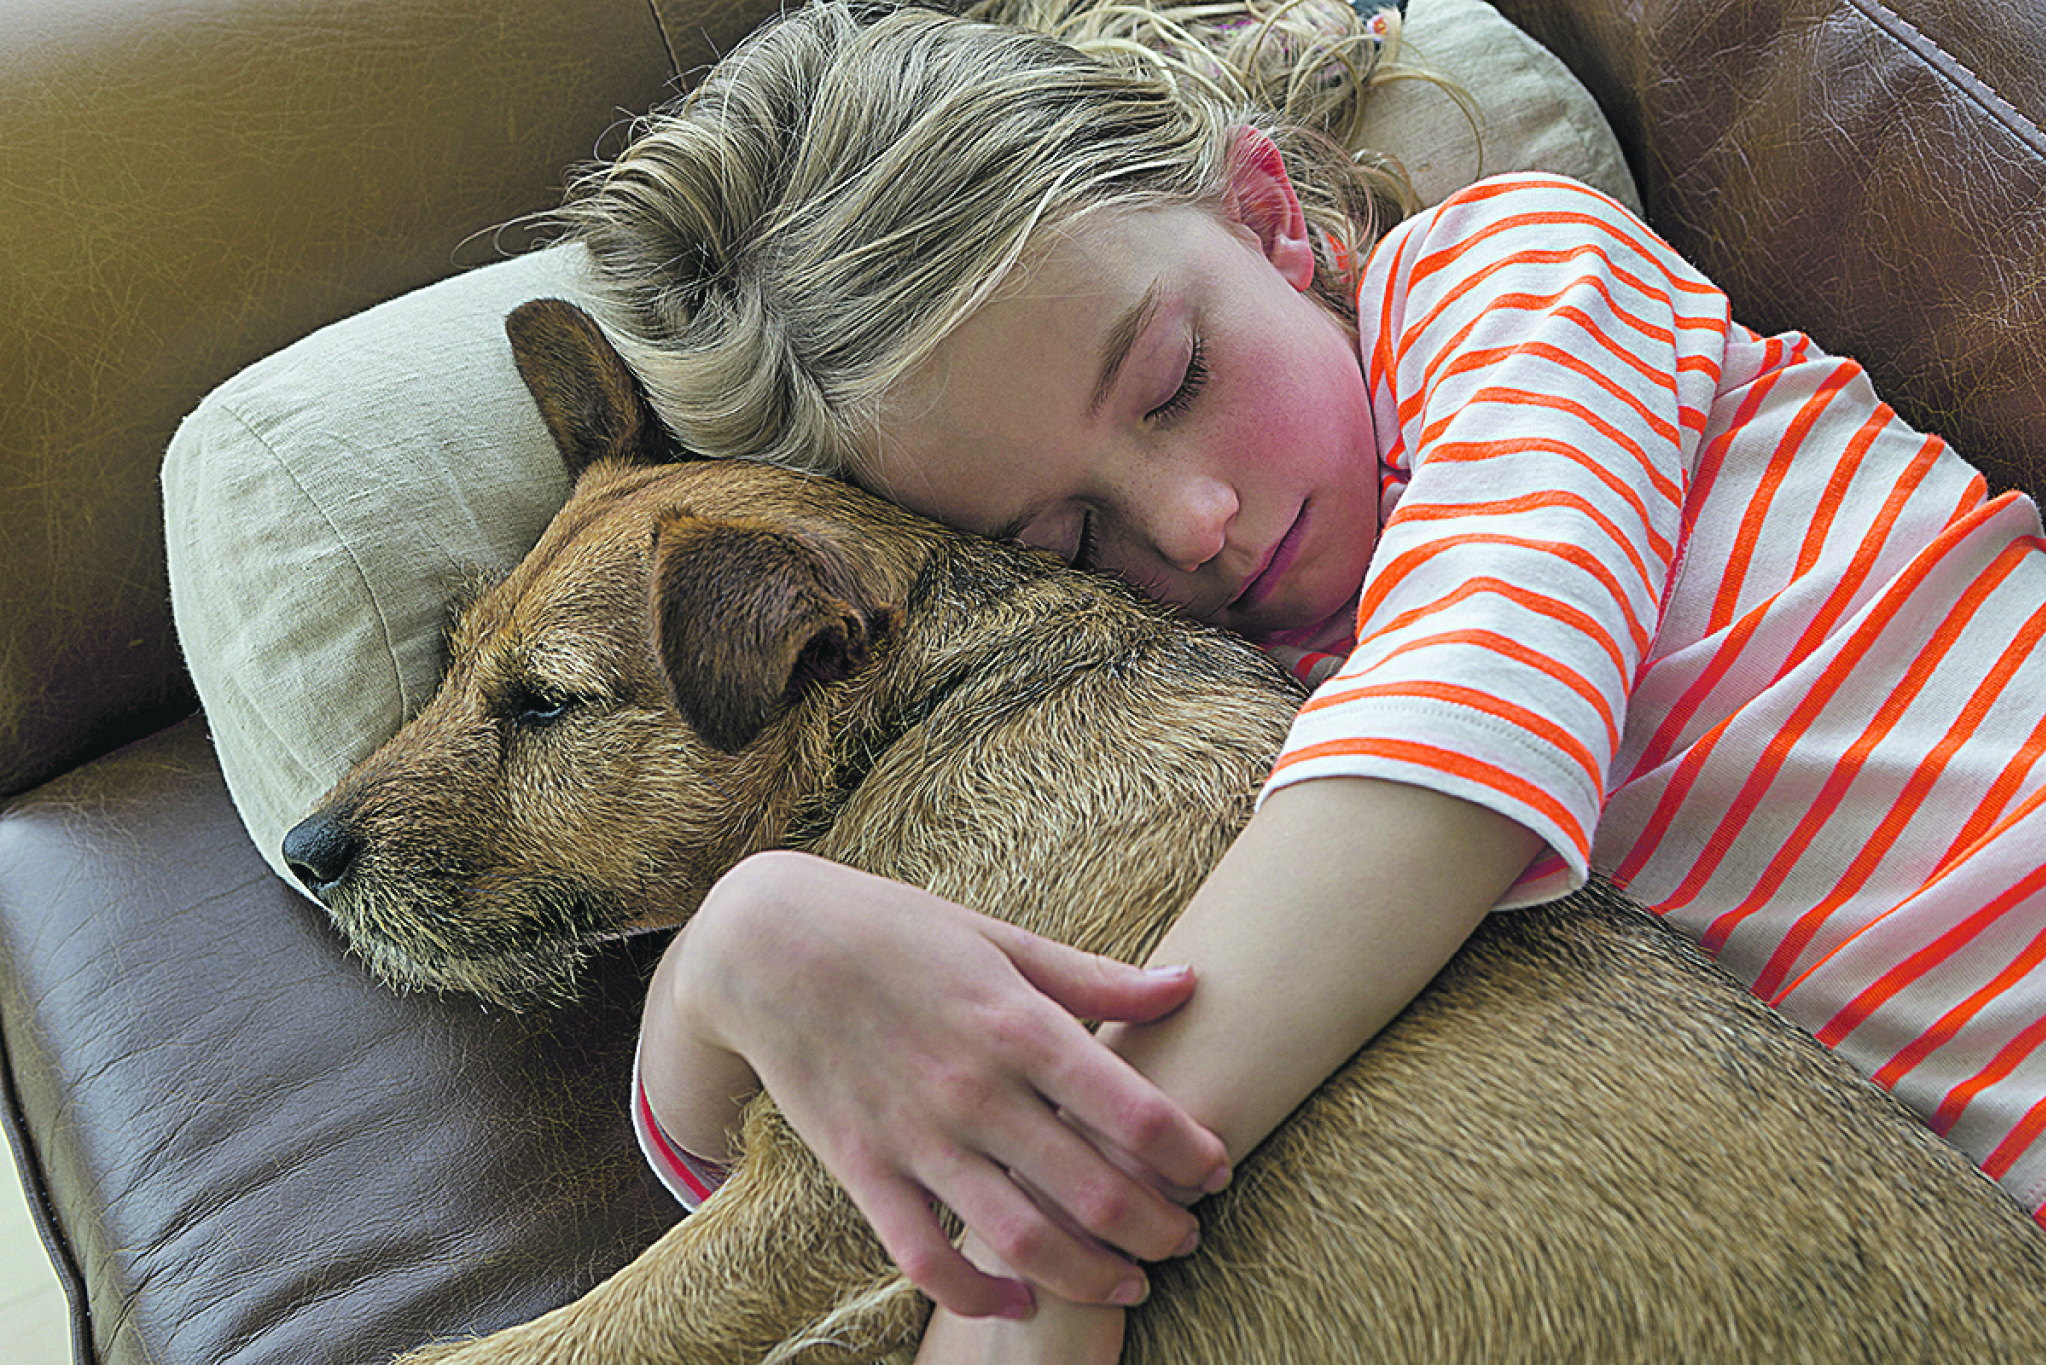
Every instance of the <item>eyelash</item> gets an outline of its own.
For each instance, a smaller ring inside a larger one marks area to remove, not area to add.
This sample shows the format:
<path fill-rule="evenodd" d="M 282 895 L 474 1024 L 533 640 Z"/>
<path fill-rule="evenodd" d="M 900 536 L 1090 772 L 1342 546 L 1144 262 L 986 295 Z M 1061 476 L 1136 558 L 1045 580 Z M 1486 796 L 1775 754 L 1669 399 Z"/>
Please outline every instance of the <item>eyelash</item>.
<path fill-rule="evenodd" d="M 1184 413 L 1198 397 L 1208 381 L 1210 374 L 1202 338 L 1195 336 L 1186 369 L 1179 386 L 1165 402 L 1146 414 L 1146 420 L 1152 422 L 1170 421 Z M 1083 513 L 1078 540 L 1071 562 L 1075 568 L 1090 570 L 1094 568 L 1098 548 L 1095 517 L 1092 511 Z"/>
<path fill-rule="evenodd" d="M 1083 513 L 1078 541 L 1071 563 L 1074 568 L 1090 571 L 1094 568 L 1098 549 L 1094 513 L 1090 510 Z"/>
<path fill-rule="evenodd" d="M 1167 421 L 1184 413 L 1199 395 L 1210 377 L 1202 339 L 1196 335 L 1193 341 L 1187 367 L 1179 387 L 1165 402 L 1147 414 L 1147 420 L 1152 422 Z"/>

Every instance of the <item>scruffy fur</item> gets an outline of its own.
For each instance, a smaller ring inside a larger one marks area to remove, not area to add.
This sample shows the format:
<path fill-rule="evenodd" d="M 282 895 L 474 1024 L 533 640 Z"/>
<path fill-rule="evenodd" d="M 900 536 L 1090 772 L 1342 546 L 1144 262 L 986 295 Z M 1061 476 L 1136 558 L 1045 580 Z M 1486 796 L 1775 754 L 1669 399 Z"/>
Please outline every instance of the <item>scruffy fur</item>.
<path fill-rule="evenodd" d="M 580 939 L 606 928 L 685 921 L 714 877 L 754 849 L 791 845 L 904 880 L 1098 951 L 1140 958 L 1241 826 L 1299 697 L 1255 652 L 1036 554 L 953 534 L 843 486 L 735 463 L 680 463 L 597 331 L 565 304 L 522 308 L 509 323 L 522 367 L 579 483 L 531 557 L 462 616 L 445 685 L 421 715 L 350 775 L 287 843 L 351 940 L 387 978 L 525 1003 L 569 992 Z M 2046 1238 L 1973 1164 L 1652 918 L 1597 887 L 1560 905 L 1491 917 L 1431 988 L 1240 1165 L 1234 1185 L 1200 1205 L 1201 1250 L 1152 1268 L 1153 1297 L 1131 1313 L 1124 1361 L 1291 1365 L 1319 1362 L 1998 1362 L 2046 1358 Z M 849 1201 L 763 1097 L 747 1110 L 739 1168 L 721 1193 L 605 1284 L 534 1323 L 428 1353 L 434 1361 L 684 1363 L 908 1360 L 929 1305 L 899 1277 Z"/>

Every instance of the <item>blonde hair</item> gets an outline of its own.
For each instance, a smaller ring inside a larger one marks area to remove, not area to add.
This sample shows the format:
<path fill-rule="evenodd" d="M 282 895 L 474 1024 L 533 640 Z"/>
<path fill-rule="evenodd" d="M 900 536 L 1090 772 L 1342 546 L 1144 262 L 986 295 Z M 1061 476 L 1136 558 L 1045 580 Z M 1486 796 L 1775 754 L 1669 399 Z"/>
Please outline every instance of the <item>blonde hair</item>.
<path fill-rule="evenodd" d="M 1071 0 L 985 0 L 969 18 L 819 0 L 763 27 L 719 63 L 685 99 L 649 117 L 620 157 L 581 176 L 562 213 L 596 263 L 600 316 L 659 413 L 688 450 L 856 478 L 870 456 L 887 394 L 1004 280 L 1038 232 L 1110 207 L 1223 203 L 1237 127 L 1256 126 L 1276 141 L 1321 244 L 1315 292 L 1341 315 L 1351 306 L 1348 261 L 1409 207 L 1405 180 L 1392 163 L 1348 151 L 1385 36 L 1397 43 L 1396 17 L 1374 36 L 1341 0 L 1296 0 L 1267 15 L 1236 4 L 1161 8 Z"/>

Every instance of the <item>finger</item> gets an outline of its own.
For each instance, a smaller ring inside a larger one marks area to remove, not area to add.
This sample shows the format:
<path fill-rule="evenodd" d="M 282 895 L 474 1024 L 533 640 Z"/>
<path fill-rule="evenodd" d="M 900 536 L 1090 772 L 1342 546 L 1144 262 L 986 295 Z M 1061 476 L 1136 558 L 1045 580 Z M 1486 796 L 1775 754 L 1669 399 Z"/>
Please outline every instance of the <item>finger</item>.
<path fill-rule="evenodd" d="M 952 1245 L 925 1194 L 907 1185 L 892 1184 L 880 1189 L 867 1189 L 859 1207 L 903 1276 L 941 1307 L 962 1317 L 1027 1318 L 1035 1308 L 1029 1286 L 1016 1279 L 990 1275 L 976 1268 Z"/>
<path fill-rule="evenodd" d="M 1199 1227 L 1193 1216 L 1160 1189 L 1160 1178 L 1131 1156 L 1095 1140 L 1066 1119 L 1066 1112 L 1035 1090 L 1020 1088 L 983 1093 L 971 1107 L 978 1124 L 975 1147 L 994 1167 L 1007 1171 L 1038 1200 L 1059 1214 L 1067 1230 L 1141 1261 L 1164 1259 L 1182 1253 Z M 1068 1017 L 1058 1016 L 1049 1047 L 1101 1047 L 1097 1040 Z M 920 1172 L 963 1216 L 966 1212 L 954 1194 L 954 1181 L 971 1175 L 954 1167 L 938 1181 L 931 1172 Z M 979 1159 L 962 1157 L 961 1164 Z"/>
<path fill-rule="evenodd" d="M 1191 968 L 1184 966 L 1141 968 L 1095 954 L 1003 924 L 1000 933 L 1000 947 L 1034 987 L 1079 1018 L 1149 1023 L 1170 1013 L 1188 1000 L 1196 984 Z"/>
<path fill-rule="evenodd" d="M 1203 1188 L 1169 1181 L 1143 1164 L 1113 1141 L 1081 1120 L 1069 1110 L 1062 1109 L 1057 1112 L 1060 1119 L 1089 1142 L 1103 1159 L 1182 1209 L 1188 1209 L 1211 1191 Z"/>
<path fill-rule="evenodd" d="M 1061 1122 L 1056 1129 L 1035 1131 L 1020 1155 L 1006 1160 L 1015 1178 L 1045 1207 L 1054 1212 L 1070 1230 L 1110 1247 L 1137 1261 L 1156 1261 L 1187 1253 L 1198 1238 L 1198 1221 L 1179 1203 L 1155 1186 L 1155 1175 L 1125 1153 L 1100 1147 L 1073 1123 Z"/>
<path fill-rule="evenodd" d="M 948 1201 L 977 1238 L 1011 1270 L 1053 1294 L 1076 1303 L 1131 1306 L 1148 1295 L 1148 1283 L 1140 1266 L 1108 1249 L 1071 1224 L 1050 1201 L 1038 1198 L 1023 1179 L 989 1162 L 984 1177 L 958 1182 Z"/>
<path fill-rule="evenodd" d="M 1228 1152 L 1221 1139 L 1189 1115 L 1183 1107 L 1111 1049 L 1075 1023 L 1078 1038 L 1050 1052 L 1037 1082 L 1041 1092 L 1092 1134 L 1126 1154 L 1166 1185 L 1207 1192 L 1221 1189 L 1229 1180 Z"/>

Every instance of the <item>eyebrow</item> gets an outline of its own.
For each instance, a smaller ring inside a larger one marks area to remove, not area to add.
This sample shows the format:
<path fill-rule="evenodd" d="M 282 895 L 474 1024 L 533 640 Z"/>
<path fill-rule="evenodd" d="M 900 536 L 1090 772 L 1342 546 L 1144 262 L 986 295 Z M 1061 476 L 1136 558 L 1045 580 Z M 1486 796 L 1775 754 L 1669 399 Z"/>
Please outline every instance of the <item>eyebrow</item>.
<path fill-rule="evenodd" d="M 1106 335 L 1102 349 L 1099 374 L 1089 406 L 1090 415 L 1097 413 L 1112 389 L 1117 377 L 1130 355 L 1136 342 L 1155 317 L 1159 305 L 1160 285 L 1155 280 L 1143 296 L 1120 317 Z"/>

